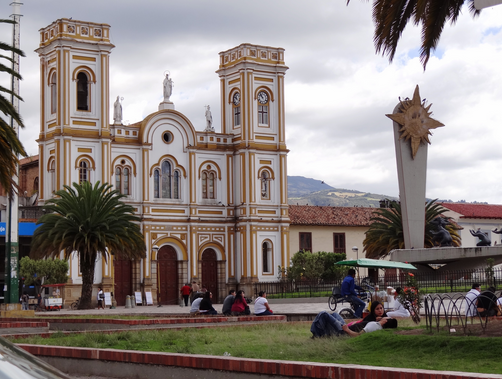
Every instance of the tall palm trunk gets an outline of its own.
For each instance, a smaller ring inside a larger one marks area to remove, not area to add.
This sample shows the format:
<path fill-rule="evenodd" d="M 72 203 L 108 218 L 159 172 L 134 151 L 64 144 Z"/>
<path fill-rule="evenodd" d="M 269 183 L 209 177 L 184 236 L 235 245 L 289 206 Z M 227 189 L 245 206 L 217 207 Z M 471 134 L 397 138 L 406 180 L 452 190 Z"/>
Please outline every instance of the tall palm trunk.
<path fill-rule="evenodd" d="M 82 288 L 81 297 L 79 305 L 79 309 L 90 309 L 94 308 L 92 295 L 94 279 L 95 264 L 97 255 L 96 253 L 87 254 L 84 252 L 80 252 L 80 267 L 82 275 Z"/>

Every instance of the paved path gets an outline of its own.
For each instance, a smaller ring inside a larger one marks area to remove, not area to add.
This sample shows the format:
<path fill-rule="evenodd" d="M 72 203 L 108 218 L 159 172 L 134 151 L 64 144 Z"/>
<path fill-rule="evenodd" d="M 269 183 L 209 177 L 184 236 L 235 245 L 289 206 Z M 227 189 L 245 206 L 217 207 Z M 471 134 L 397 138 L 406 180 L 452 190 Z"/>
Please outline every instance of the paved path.
<path fill-rule="evenodd" d="M 121 315 L 158 315 L 189 314 L 191 307 L 181 307 L 178 305 L 164 305 L 160 307 L 154 306 L 137 306 L 134 308 L 126 308 L 123 306 L 119 306 L 114 309 L 105 308 L 107 309 L 75 310 L 64 309 L 59 311 L 36 312 L 36 315 L 48 317 L 62 315 Z M 279 302 L 279 300 L 269 300 L 269 304 L 274 313 L 279 314 L 316 314 L 322 311 L 330 311 L 328 306 L 327 299 L 320 298 L 315 302 L 305 302 L 307 299 L 293 299 L 290 301 L 300 301 L 302 302 L 289 303 Z M 222 304 L 213 304 L 214 308 L 221 314 Z M 250 304 L 251 314 L 254 309 L 254 304 Z"/>

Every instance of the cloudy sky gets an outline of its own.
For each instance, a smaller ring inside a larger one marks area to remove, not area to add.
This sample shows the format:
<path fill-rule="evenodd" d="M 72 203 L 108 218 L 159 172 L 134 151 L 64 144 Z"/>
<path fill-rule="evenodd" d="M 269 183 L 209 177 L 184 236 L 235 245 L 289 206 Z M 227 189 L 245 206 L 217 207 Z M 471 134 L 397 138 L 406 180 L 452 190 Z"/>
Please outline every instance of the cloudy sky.
<path fill-rule="evenodd" d="M 62 17 L 111 24 L 111 42 L 116 46 L 111 55 L 110 107 L 118 94 L 123 98 L 123 122 L 137 122 L 156 110 L 162 98 L 163 73 L 168 69 L 174 81 L 173 101 L 177 110 L 185 114 L 199 131 L 205 129 L 204 105 L 211 105 L 216 131 L 220 131 L 218 61 L 218 53 L 245 42 L 285 48 L 285 60 L 289 69 L 286 76 L 286 117 L 289 175 L 305 176 L 325 181 L 332 186 L 397 196 L 398 189 L 391 121 L 384 114 L 392 112 L 400 97 L 411 97 L 417 83 L 422 97 L 432 104 L 433 117 L 446 125 L 434 131 L 429 149 L 427 195 L 431 198 L 488 202 L 502 205 L 502 6 L 484 9 L 480 17 L 473 20 L 466 8 L 455 26 L 446 25 L 438 48 L 424 72 L 418 57 L 420 30 L 408 25 L 392 65 L 385 57 L 374 55 L 371 2 L 352 0 L 348 7 L 343 0 L 275 0 L 271 1 L 199 0 L 174 1 L 168 0 L 88 0 L 80 2 L 64 0 L 23 0 L 21 27 L 21 47 L 27 55 L 21 62 L 21 94 L 24 99 L 20 109 L 27 127 L 21 131 L 21 138 L 29 153 L 38 154 L 36 140 L 39 130 L 39 59 L 35 51 L 39 42 L 39 29 Z M 1 41 L 10 42 L 12 37 L 10 26 L 0 25 Z M 1 1 L 0 18 L 8 18 L 11 13 L 10 1 Z"/>

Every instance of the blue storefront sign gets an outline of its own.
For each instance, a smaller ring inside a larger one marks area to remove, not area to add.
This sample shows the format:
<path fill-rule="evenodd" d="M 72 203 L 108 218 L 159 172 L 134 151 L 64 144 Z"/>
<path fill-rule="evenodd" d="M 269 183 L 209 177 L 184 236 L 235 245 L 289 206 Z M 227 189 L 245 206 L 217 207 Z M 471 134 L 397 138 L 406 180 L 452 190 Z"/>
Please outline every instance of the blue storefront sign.
<path fill-rule="evenodd" d="M 20 222 L 19 225 L 19 236 L 33 236 L 34 232 L 39 225 L 36 225 L 36 223 L 24 222 Z M 1 224 L 0 222 L 0 236 L 5 236 L 7 228 L 6 223 L 2 222 Z"/>

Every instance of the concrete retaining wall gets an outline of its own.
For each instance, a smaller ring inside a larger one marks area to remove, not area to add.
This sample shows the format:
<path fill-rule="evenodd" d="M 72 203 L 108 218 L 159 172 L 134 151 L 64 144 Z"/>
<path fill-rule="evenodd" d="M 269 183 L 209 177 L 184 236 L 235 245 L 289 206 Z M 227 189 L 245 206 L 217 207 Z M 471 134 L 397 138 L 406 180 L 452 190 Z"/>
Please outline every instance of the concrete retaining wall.
<path fill-rule="evenodd" d="M 502 379 L 502 375 L 452 372 L 440 372 L 427 370 L 401 369 L 367 366 L 269 360 L 247 359 L 242 358 L 199 355 L 191 355 L 106 349 L 93 349 L 69 347 L 60 347 L 19 344 L 21 348 L 45 360 L 59 369 L 73 375 L 95 375 L 129 379 L 137 378 L 160 379 L 171 378 L 224 379 L 229 378 L 246 379 L 313 378 L 344 379 L 381 379 L 385 378 L 400 379 L 474 379 L 481 378 Z"/>

